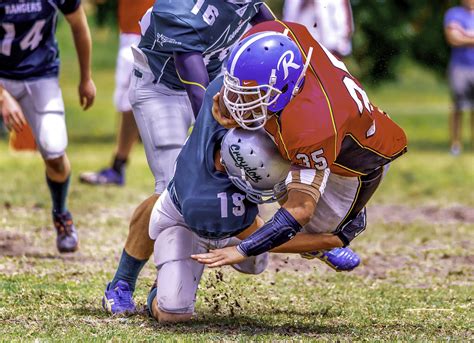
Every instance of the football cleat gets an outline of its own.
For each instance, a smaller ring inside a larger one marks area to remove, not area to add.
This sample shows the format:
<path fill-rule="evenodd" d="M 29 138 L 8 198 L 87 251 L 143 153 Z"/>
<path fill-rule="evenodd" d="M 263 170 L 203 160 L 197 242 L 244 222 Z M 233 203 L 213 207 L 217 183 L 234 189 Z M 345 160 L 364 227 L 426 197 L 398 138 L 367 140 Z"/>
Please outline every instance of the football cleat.
<path fill-rule="evenodd" d="M 61 253 L 72 252 L 76 251 L 78 249 L 79 245 L 78 235 L 74 225 L 71 213 L 67 210 L 65 213 L 59 214 L 53 213 L 53 221 L 57 234 L 56 242 L 57 248 Z"/>
<path fill-rule="evenodd" d="M 112 289 L 111 284 L 112 283 L 108 283 L 102 299 L 102 307 L 108 312 L 113 315 L 120 314 L 131 314 L 136 312 L 136 307 L 132 297 L 133 294 L 128 283 L 120 279 Z"/>
<path fill-rule="evenodd" d="M 80 182 L 92 185 L 112 185 L 114 184 L 119 186 L 123 186 L 125 182 L 124 172 L 119 173 L 112 168 L 106 168 L 96 172 L 85 172 L 80 174 L 79 178 Z"/>
<path fill-rule="evenodd" d="M 357 267 L 360 263 L 360 257 L 348 247 L 343 248 L 335 248 L 330 250 L 324 251 L 319 251 L 303 253 L 301 255 L 303 258 L 310 259 L 318 258 L 325 263 L 330 267 L 336 271 L 351 271 Z"/>

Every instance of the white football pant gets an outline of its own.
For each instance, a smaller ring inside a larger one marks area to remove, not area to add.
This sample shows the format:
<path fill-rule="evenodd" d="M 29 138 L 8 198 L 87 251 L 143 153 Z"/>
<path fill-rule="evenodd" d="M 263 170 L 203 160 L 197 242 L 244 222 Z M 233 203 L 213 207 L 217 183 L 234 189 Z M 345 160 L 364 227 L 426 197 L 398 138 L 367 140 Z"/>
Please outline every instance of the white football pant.
<path fill-rule="evenodd" d="M 234 237 L 220 240 L 204 239 L 188 229 L 184 220 L 172 201 L 167 190 L 165 190 L 155 204 L 150 219 L 149 234 L 151 239 L 155 240 L 154 251 L 154 261 L 158 271 L 157 303 L 160 309 L 165 312 L 178 314 L 193 313 L 197 289 L 205 266 L 190 258 L 190 255 L 208 252 L 209 250 L 238 245 L 241 241 Z M 257 256 L 253 256 L 240 263 L 232 266 L 238 271 L 249 274 L 259 274 L 264 271 L 268 263 L 268 253 Z"/>
<path fill-rule="evenodd" d="M 175 161 L 187 137 L 189 129 L 194 124 L 194 114 L 186 91 L 173 90 L 156 81 L 154 76 L 147 63 L 146 57 L 139 49 L 132 47 L 134 62 L 129 93 L 134 115 L 145 150 L 148 163 L 155 179 L 155 192 L 161 195 L 173 175 Z"/>
<path fill-rule="evenodd" d="M 65 118 L 65 113 L 61 90 L 57 78 L 54 77 L 28 81 L 16 80 L 12 80 L 0 78 L 0 82 L 4 87 L 18 102 L 34 135 L 38 148 L 44 160 L 54 159 L 64 155 L 68 142 Z"/>

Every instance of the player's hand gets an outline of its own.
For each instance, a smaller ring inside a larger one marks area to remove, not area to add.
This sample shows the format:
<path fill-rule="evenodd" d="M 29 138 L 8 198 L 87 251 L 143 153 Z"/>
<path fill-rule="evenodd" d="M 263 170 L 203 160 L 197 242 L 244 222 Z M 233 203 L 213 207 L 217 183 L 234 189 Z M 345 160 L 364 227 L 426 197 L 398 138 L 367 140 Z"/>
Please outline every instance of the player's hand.
<path fill-rule="evenodd" d="M 200 263 L 204 264 L 211 268 L 240 263 L 240 262 L 244 261 L 246 257 L 239 252 L 235 246 L 219 249 L 211 250 L 207 253 L 191 255 L 191 259 L 192 258 Z"/>
<path fill-rule="evenodd" d="M 0 103 L 1 114 L 5 125 L 8 130 L 13 130 L 16 132 L 20 132 L 26 124 L 26 121 L 21 107 L 15 98 L 8 93 L 7 91 L 3 90 L 3 96 L 0 97 L 4 100 Z"/>
<path fill-rule="evenodd" d="M 225 109 L 225 106 L 223 106 L 223 101 L 220 97 L 220 93 L 216 93 L 218 94 L 214 95 L 213 100 L 212 113 L 215 120 L 222 126 L 227 129 L 233 128 L 235 127 L 239 127 L 239 126 L 236 122 Z"/>
<path fill-rule="evenodd" d="M 89 80 L 82 81 L 80 82 L 79 87 L 79 94 L 80 104 L 84 111 L 91 107 L 94 101 L 96 94 L 96 87 L 92 79 L 87 79 Z"/>

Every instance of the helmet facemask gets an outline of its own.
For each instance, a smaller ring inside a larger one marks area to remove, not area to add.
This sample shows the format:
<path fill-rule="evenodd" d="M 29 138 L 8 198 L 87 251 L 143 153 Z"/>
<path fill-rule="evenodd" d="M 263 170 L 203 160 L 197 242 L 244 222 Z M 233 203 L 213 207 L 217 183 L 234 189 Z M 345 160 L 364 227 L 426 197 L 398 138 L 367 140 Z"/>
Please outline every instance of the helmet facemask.
<path fill-rule="evenodd" d="M 253 34 L 245 38 L 235 47 L 231 53 L 224 76 L 224 83 L 223 100 L 232 118 L 243 128 L 249 130 L 257 130 L 263 127 L 271 116 L 282 111 L 292 98 L 298 94 L 303 84 L 306 72 L 311 60 L 312 48 L 309 48 L 307 56 L 303 56 L 302 52 L 293 40 L 285 34 L 270 31 L 266 31 Z"/>
<path fill-rule="evenodd" d="M 224 102 L 229 112 L 235 121 L 243 128 L 249 130 L 257 130 L 261 128 L 265 125 L 267 120 L 273 113 L 268 114 L 268 107 L 274 104 L 282 93 L 282 91 L 274 87 L 276 81 L 275 70 L 273 70 L 269 80 L 268 84 L 254 85 L 250 81 L 248 86 L 240 86 L 240 80 L 230 74 L 226 71 L 224 77 L 224 92 L 223 96 Z"/>

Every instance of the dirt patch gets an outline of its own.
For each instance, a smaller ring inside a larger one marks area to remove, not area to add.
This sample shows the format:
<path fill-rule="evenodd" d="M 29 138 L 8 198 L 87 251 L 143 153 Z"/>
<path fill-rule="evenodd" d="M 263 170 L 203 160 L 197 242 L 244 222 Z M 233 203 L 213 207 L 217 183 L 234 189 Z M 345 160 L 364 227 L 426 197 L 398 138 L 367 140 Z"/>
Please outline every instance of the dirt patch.
<path fill-rule="evenodd" d="M 465 223 L 470 224 L 474 223 L 474 208 L 462 205 L 458 205 L 445 208 L 437 206 L 432 206 L 410 207 L 402 205 L 375 205 L 368 208 L 368 217 L 370 221 L 392 223 L 411 223 L 417 221 L 425 221 L 433 223 Z"/>
<path fill-rule="evenodd" d="M 31 248 L 31 242 L 26 235 L 21 234 L 9 231 L 0 231 L 0 256 L 20 256 L 24 255 L 28 253 L 37 253 L 37 249 Z"/>
<path fill-rule="evenodd" d="M 267 270 L 277 273 L 281 271 L 287 272 L 308 273 L 313 272 L 315 268 L 321 267 L 325 269 L 326 265 L 318 259 L 309 260 L 302 258 L 296 254 L 270 254 L 269 265 Z"/>
<path fill-rule="evenodd" d="M 470 255 L 462 256 L 445 254 L 441 256 L 424 253 L 422 247 L 420 247 L 420 256 L 414 256 L 387 255 L 377 252 L 369 256 L 362 259 L 361 265 L 350 274 L 366 278 L 383 280 L 390 278 L 392 273 L 404 270 L 413 272 L 413 277 L 416 278 L 415 274 L 419 275 L 424 274 L 435 275 L 439 277 L 447 277 L 451 275 L 464 275 L 464 281 L 470 284 L 474 283 L 474 277 L 472 273 L 474 270 L 474 255 Z M 270 262 L 267 270 L 271 272 L 323 273 L 334 271 L 317 259 L 309 260 L 302 258 L 297 255 L 272 254 L 270 258 Z M 416 284 L 420 287 L 424 286 L 421 284 Z"/>
<path fill-rule="evenodd" d="M 59 259 L 67 261 L 75 261 L 91 263 L 98 260 L 92 256 L 85 255 L 80 252 L 76 253 L 68 253 L 60 254 L 53 248 L 48 249 L 41 247 L 34 246 L 32 240 L 25 235 L 9 231 L 0 231 L 0 256 L 14 257 L 21 256 L 30 257 L 36 259 Z"/>

